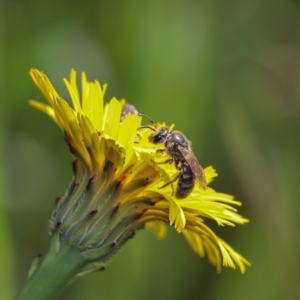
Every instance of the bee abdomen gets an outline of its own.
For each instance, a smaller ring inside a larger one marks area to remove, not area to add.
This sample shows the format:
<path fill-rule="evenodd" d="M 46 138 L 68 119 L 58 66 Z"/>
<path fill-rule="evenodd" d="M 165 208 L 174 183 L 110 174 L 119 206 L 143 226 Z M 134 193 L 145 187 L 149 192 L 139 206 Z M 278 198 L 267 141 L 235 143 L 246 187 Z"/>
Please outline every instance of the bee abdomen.
<path fill-rule="evenodd" d="M 184 164 L 181 169 L 181 174 L 178 180 L 178 183 L 175 196 L 177 197 L 175 198 L 181 199 L 186 198 L 192 191 L 194 187 L 195 183 L 195 177 L 190 167 Z"/>

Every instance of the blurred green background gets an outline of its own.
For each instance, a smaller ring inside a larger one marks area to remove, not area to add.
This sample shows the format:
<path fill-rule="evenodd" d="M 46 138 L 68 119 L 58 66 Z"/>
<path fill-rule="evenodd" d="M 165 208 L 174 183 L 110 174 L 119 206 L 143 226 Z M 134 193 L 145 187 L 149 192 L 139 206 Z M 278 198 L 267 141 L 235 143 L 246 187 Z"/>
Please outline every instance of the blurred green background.
<path fill-rule="evenodd" d="M 175 124 L 193 143 L 194 151 L 203 166 L 214 165 L 220 176 L 211 184 L 215 189 L 234 195 L 244 203 L 239 212 L 251 220 L 249 224 L 235 228 L 216 228 L 216 232 L 253 263 L 245 274 L 225 268 L 219 276 L 207 261 L 194 254 L 183 237 L 170 228 L 167 237 L 163 242 L 147 231 L 140 232 L 110 264 L 105 271 L 85 277 L 66 289 L 60 299 L 85 300 L 101 299 L 124 300 L 155 299 L 159 300 L 198 299 L 299 299 L 300 265 L 299 253 L 300 247 L 299 231 L 300 223 L 299 183 L 300 153 L 299 133 L 300 127 L 300 2 L 284 0 L 233 0 L 139 1 L 135 0 L 77 1 L 57 1 L 14 0 L 0 2 L 0 138 L 1 163 L 0 250 L 0 299 L 10 299 L 26 278 L 31 262 L 37 254 L 44 253 L 48 246 L 47 221 L 54 205 L 54 199 L 63 194 L 71 178 L 71 157 L 59 128 L 46 116 L 28 106 L 28 99 L 46 101 L 31 81 L 28 72 L 33 67 L 45 71 L 60 94 L 69 99 L 62 81 L 74 67 L 78 72 L 86 71 L 89 79 L 109 83 L 107 101 L 111 96 L 122 97 L 155 120 Z"/>

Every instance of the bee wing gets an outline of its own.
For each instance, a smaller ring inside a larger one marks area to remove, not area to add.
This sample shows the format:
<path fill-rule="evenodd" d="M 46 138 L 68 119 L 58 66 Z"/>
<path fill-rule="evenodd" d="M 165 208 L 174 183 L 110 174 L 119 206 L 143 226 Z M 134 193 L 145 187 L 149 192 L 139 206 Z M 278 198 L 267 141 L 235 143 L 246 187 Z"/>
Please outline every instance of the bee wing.
<path fill-rule="evenodd" d="M 181 154 L 192 170 L 193 174 L 194 173 L 197 180 L 201 186 L 201 187 L 205 189 L 207 188 L 207 184 L 204 172 L 202 167 L 198 161 L 192 150 L 188 150 L 180 146 L 178 146 L 178 150 Z"/>

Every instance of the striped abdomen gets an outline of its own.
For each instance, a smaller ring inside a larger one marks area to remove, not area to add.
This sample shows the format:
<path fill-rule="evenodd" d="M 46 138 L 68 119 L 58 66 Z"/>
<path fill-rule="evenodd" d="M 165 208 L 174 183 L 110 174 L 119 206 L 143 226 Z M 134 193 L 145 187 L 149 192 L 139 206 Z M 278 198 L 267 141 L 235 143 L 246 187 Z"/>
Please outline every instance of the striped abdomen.
<path fill-rule="evenodd" d="M 184 161 L 183 160 L 180 170 L 181 173 L 178 180 L 178 185 L 177 185 L 175 197 L 179 199 L 182 199 L 187 197 L 192 191 L 194 187 L 196 178 L 189 165 Z"/>

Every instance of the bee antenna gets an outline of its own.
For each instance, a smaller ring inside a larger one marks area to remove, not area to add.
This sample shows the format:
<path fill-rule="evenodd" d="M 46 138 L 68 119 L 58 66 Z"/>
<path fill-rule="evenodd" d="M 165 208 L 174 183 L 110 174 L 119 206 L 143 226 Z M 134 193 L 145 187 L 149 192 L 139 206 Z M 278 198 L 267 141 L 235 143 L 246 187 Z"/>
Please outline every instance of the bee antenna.
<path fill-rule="evenodd" d="M 153 125 L 155 129 L 155 130 L 152 128 L 148 126 L 143 126 L 143 128 L 149 128 L 153 130 L 154 132 L 157 128 L 156 125 L 152 119 L 148 116 L 144 114 L 140 113 L 139 112 L 139 116 L 144 117 L 150 121 Z"/>
<path fill-rule="evenodd" d="M 140 126 L 139 125 L 138 130 L 140 129 L 147 128 L 153 130 L 151 131 L 156 131 L 156 129 L 150 126 L 144 125 L 146 126 Z"/>

